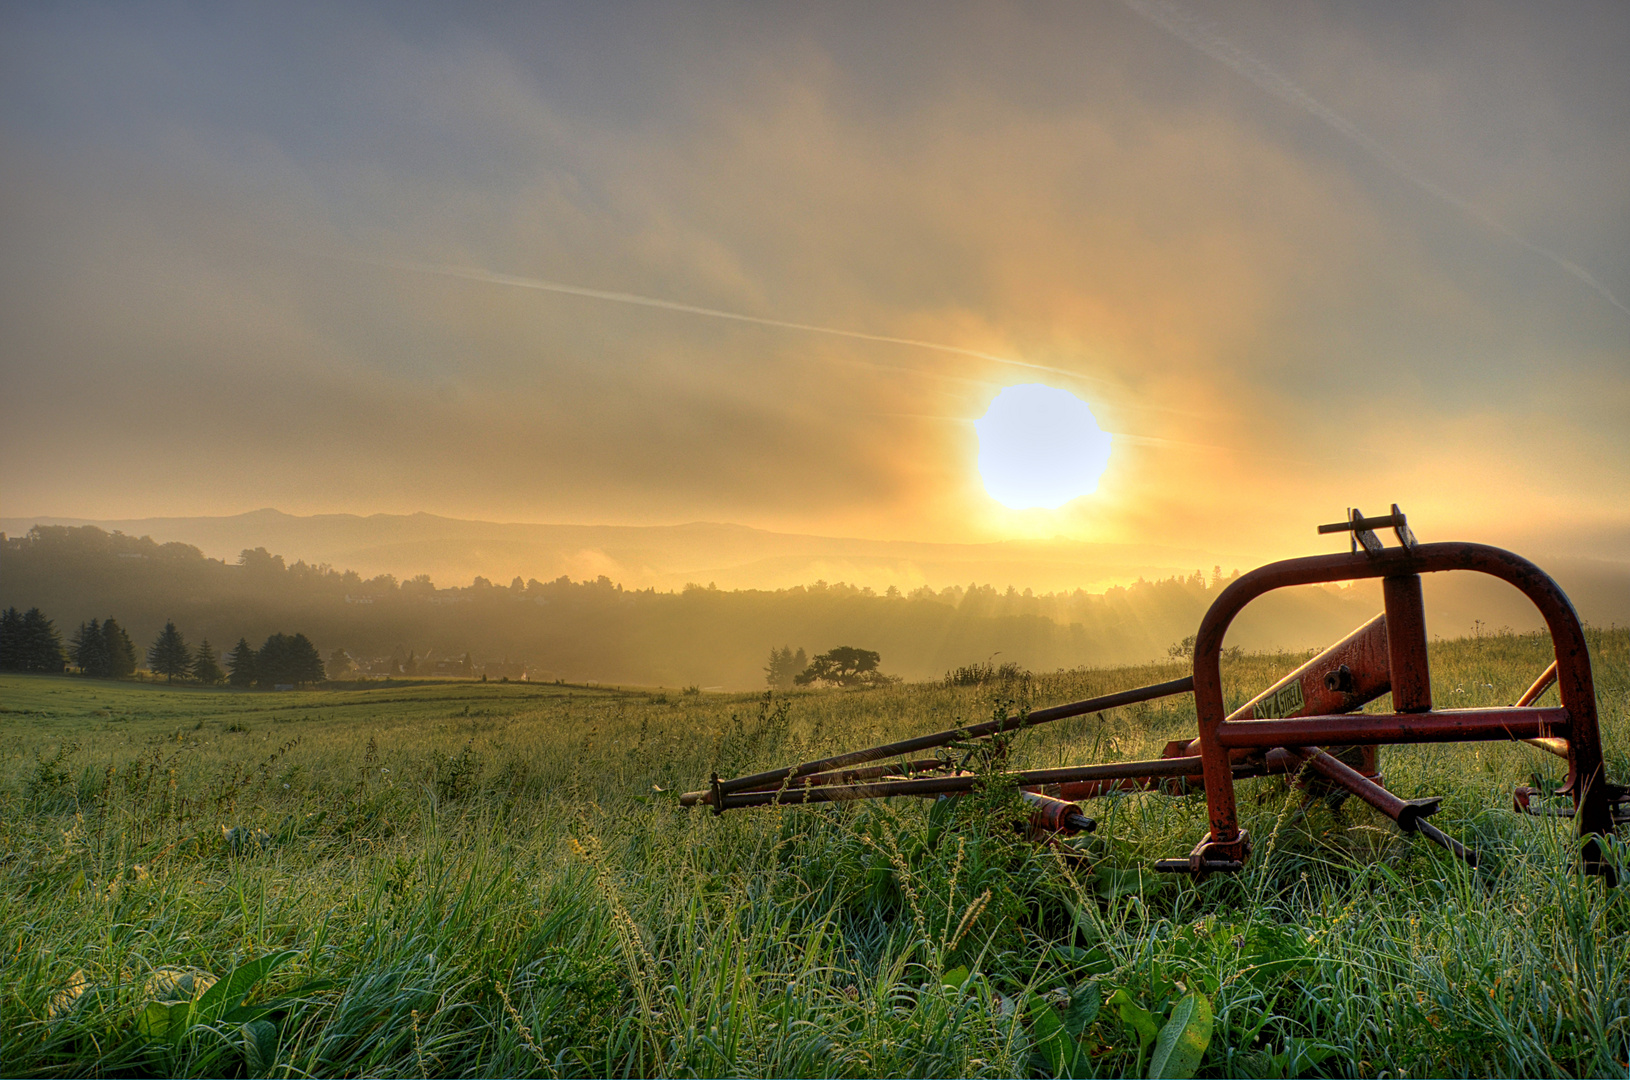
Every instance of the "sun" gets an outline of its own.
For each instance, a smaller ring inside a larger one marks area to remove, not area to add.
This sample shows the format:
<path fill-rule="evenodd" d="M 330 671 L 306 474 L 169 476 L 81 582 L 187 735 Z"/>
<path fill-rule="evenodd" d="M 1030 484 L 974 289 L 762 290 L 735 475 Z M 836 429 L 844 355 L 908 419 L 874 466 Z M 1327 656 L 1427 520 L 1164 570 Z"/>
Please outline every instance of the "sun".
<path fill-rule="evenodd" d="M 1005 387 L 993 400 L 986 414 L 974 423 L 981 446 L 977 464 L 988 495 L 1010 509 L 1042 508 L 1056 509 L 1076 498 L 1094 492 L 1110 456 L 1111 436 L 1100 429 L 1087 403 L 1069 392 L 1037 383 Z"/>

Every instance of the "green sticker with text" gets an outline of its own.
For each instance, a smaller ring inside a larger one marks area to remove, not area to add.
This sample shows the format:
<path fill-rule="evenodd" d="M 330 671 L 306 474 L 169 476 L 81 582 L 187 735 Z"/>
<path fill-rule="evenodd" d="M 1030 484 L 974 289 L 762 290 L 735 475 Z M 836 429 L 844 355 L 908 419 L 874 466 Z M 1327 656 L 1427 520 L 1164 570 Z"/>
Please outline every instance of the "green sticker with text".
<path fill-rule="evenodd" d="M 1303 708 L 1305 701 L 1300 680 L 1295 680 L 1276 690 L 1265 693 L 1261 699 L 1254 704 L 1252 714 L 1254 719 L 1270 719 L 1294 716 Z"/>

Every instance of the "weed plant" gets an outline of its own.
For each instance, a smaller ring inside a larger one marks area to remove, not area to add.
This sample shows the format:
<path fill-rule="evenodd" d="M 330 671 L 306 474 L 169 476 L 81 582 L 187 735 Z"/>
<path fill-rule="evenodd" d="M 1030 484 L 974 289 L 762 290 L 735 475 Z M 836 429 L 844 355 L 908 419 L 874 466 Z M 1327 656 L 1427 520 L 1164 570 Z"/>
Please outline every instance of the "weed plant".
<path fill-rule="evenodd" d="M 1196 881 L 1148 872 L 1154 858 L 1184 855 L 1205 829 L 1204 798 L 1132 794 L 1089 803 L 1098 832 L 1057 846 L 1032 844 L 1016 827 L 1015 794 L 996 785 L 964 798 L 711 813 L 679 807 L 677 792 L 726 775 L 1175 677 L 1183 668 L 1166 664 L 971 682 L 753 696 L 469 682 L 279 694 L 169 689 L 40 676 L 0 679 L 0 1075 L 487 1075 L 919 1076 L 1106 1075 L 1625 1076 L 1630 1055 L 1630 892 L 1579 875 L 1571 821 L 1514 815 L 1512 785 L 1561 780 L 1564 763 L 1518 743 L 1383 749 L 1386 782 L 1402 796 L 1443 795 L 1437 823 L 1490 856 L 1494 869 L 1474 872 L 1357 803 L 1310 800 L 1280 779 L 1241 784 L 1241 813 L 1258 846 L 1244 873 Z M 1016 737 L 1008 761 L 1027 768 L 1158 755 L 1165 741 L 1193 734 L 1193 703 L 1185 696 L 1059 722 Z M 1434 693 L 1442 706 L 1509 704 L 1547 662 L 1545 641 L 1504 633 L 1433 644 Z M 1630 781 L 1630 632 L 1591 633 L 1609 773 Z M 1237 656 L 1224 665 L 1230 707 L 1242 703 L 1303 657 Z M 1192 1032 L 1210 1029 L 1191 1058 L 1160 1031 Z"/>

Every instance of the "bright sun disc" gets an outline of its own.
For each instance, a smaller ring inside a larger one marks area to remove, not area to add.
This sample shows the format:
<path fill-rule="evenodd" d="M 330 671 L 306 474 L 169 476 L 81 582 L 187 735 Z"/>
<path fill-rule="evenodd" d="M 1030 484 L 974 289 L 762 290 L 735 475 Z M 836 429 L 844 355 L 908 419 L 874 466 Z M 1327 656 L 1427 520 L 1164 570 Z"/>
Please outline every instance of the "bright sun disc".
<path fill-rule="evenodd" d="M 1076 498 L 1094 491 L 1108 462 L 1112 437 L 1100 429 L 1088 405 L 1070 392 L 1038 384 L 1024 384 L 1005 388 L 996 396 L 984 417 L 974 423 L 980 442 L 978 467 L 987 492 L 997 501 L 1012 509 L 1040 508 L 1055 509 Z"/>

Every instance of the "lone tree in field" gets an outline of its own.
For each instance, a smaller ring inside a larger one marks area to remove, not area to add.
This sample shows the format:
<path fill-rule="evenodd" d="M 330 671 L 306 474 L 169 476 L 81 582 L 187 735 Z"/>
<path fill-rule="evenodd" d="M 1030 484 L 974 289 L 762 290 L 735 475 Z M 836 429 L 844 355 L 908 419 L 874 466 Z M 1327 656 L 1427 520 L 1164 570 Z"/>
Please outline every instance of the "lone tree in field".
<path fill-rule="evenodd" d="M 796 676 L 794 681 L 799 685 L 809 685 L 816 682 L 847 687 L 851 686 L 880 685 L 895 681 L 877 670 L 880 660 L 879 652 L 847 646 L 841 646 L 816 656 L 806 668 Z"/>
<path fill-rule="evenodd" d="M 241 638 L 228 657 L 229 683 L 234 686 L 243 687 L 253 686 L 257 678 L 257 653 L 245 638 Z"/>
<path fill-rule="evenodd" d="M 148 651 L 147 660 L 150 669 L 156 674 L 164 674 L 168 683 L 172 682 L 176 676 L 186 677 L 192 669 L 193 657 L 183 637 L 172 621 L 168 621 Z"/>
<path fill-rule="evenodd" d="M 203 639 L 194 655 L 190 669 L 191 677 L 206 685 L 217 685 L 225 679 L 225 674 L 219 664 L 216 654 L 207 639 Z"/>

